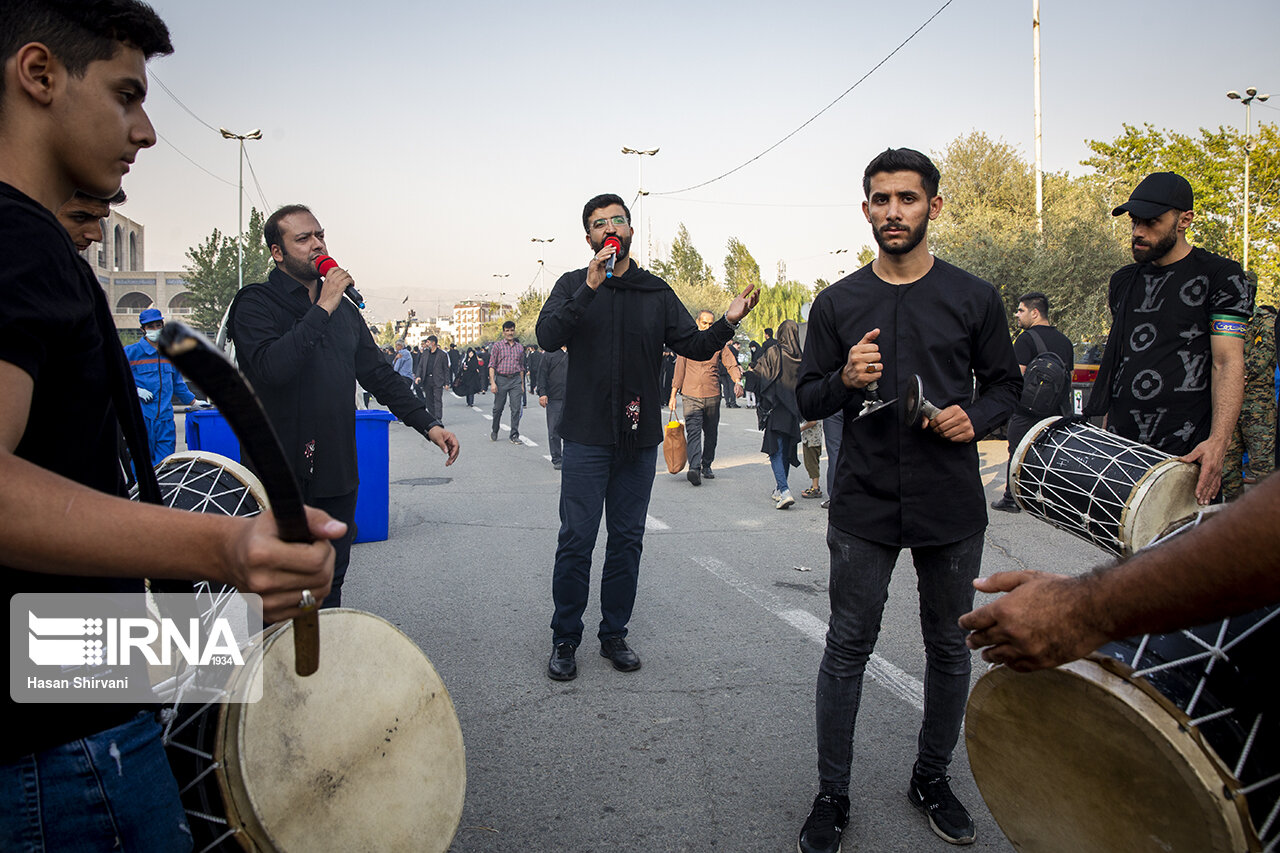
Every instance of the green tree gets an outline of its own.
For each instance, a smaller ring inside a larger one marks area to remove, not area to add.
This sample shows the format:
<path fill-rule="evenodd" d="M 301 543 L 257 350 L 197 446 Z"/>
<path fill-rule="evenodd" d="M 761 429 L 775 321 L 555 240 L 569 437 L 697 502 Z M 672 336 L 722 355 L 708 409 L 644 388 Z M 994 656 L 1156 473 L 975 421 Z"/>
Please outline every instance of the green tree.
<path fill-rule="evenodd" d="M 763 329 L 770 328 L 776 330 L 783 320 L 790 319 L 799 322 L 801 318 L 801 305 L 812 300 L 815 292 L 813 288 L 796 281 L 786 281 L 762 289 L 760 299 L 755 308 L 742 322 L 742 329 L 751 339 L 759 341 L 763 339 Z"/>
<path fill-rule="evenodd" d="M 547 295 L 531 285 L 518 300 L 515 307 L 516 336 L 524 345 L 533 345 L 537 343 L 536 336 L 536 324 Z"/>
<path fill-rule="evenodd" d="M 864 245 L 859 251 L 856 258 L 859 269 L 873 262 L 876 257 L 876 251 L 868 246 Z"/>
<path fill-rule="evenodd" d="M 672 242 L 669 259 L 655 258 L 652 262 L 653 271 L 674 287 L 678 284 L 699 287 L 705 284 L 714 283 L 714 278 L 710 267 L 693 245 L 686 226 L 680 222 L 675 239 Z"/>
<path fill-rule="evenodd" d="M 1012 317 L 1019 297 L 1027 291 L 1041 291 L 1049 297 L 1052 321 L 1072 340 L 1093 339 L 1105 332 L 1111 322 L 1106 302 L 1106 284 L 1113 271 L 1131 260 L 1114 236 L 1109 220 L 1109 204 L 1091 181 L 1056 173 L 1046 174 L 1043 232 L 1037 231 L 1031 167 L 1009 143 L 974 133 L 958 138 L 933 157 L 943 176 L 940 192 L 946 200 L 941 216 L 930 224 L 930 247 L 938 256 L 996 285 L 1004 299 L 1011 329 L 1017 326 Z"/>
<path fill-rule="evenodd" d="M 239 281 L 236 237 L 224 235 L 216 227 L 209 236 L 185 252 L 189 263 L 184 269 L 184 276 L 190 291 L 194 310 L 192 320 L 195 327 L 210 334 L 216 331 L 228 306 L 236 293 Z M 243 274 L 245 283 L 265 281 L 274 262 L 263 240 L 264 214 L 252 207 L 248 226 L 244 233 Z"/>
<path fill-rule="evenodd" d="M 726 255 L 724 260 L 725 276 L 725 289 L 732 294 L 741 293 L 748 285 L 763 287 L 759 265 L 742 242 L 735 237 L 731 237 L 728 242 Z"/>

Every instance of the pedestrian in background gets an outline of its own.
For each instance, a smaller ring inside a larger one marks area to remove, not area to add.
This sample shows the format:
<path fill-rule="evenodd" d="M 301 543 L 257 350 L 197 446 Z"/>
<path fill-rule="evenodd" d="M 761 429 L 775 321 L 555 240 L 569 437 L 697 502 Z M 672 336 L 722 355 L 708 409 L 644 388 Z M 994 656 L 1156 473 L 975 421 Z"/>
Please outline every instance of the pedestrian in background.
<path fill-rule="evenodd" d="M 798 324 L 793 320 L 784 320 L 778 327 L 776 340 L 771 337 L 771 330 L 765 330 L 775 345 L 767 347 L 753 370 L 760 379 L 760 398 L 759 411 L 763 411 L 764 436 L 761 451 L 768 455 L 775 482 L 775 489 L 772 495 L 779 509 L 785 509 L 796 503 L 789 490 L 787 479 L 790 467 L 799 467 L 796 448 L 800 438 L 800 415 L 795 391 L 801 353 Z"/>
<path fill-rule="evenodd" d="M 803 456 L 806 472 L 811 480 L 811 486 L 802 492 L 802 497 L 808 499 L 820 498 L 824 495 L 819 484 L 820 476 L 820 463 L 823 441 L 823 425 L 821 420 L 805 421 L 801 426 L 801 441 L 803 448 Z"/>
<path fill-rule="evenodd" d="M 164 324 L 163 316 L 157 308 L 148 308 L 139 315 L 143 337 L 125 349 L 139 397 L 147 431 L 152 464 L 157 464 L 175 451 L 176 433 L 173 402 L 175 398 L 182 404 L 191 404 L 195 399 L 182 377 L 170 361 L 158 352 L 155 345 Z"/>

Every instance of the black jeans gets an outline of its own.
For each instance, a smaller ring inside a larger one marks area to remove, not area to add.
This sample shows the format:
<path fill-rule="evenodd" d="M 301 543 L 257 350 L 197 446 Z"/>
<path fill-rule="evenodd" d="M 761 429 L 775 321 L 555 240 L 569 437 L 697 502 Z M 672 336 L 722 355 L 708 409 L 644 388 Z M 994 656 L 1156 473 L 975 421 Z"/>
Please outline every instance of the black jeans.
<path fill-rule="evenodd" d="M 865 668 L 878 636 L 892 572 L 901 548 L 867 541 L 829 525 L 827 539 L 831 557 L 829 592 L 831 612 L 824 654 L 817 679 L 816 712 L 819 780 L 821 792 L 847 796 L 851 770 L 852 741 Z M 984 538 L 981 531 L 957 543 L 911 548 L 918 579 L 922 630 L 927 662 L 924 690 L 924 716 L 918 739 L 917 767 L 922 775 L 931 777 L 944 775 L 958 738 L 968 696 L 971 660 L 958 618 L 971 609 L 975 593 L 971 582 L 979 575 Z"/>
<path fill-rule="evenodd" d="M 1014 453 L 1018 445 L 1032 425 L 1044 417 L 1015 412 L 1007 423 L 1007 430 L 1009 459 L 1006 465 L 1006 480 L 1004 492 L 1004 497 L 1012 500 L 1011 484 L 1009 476 Z"/>
<path fill-rule="evenodd" d="M 335 551 L 335 557 L 333 579 L 330 593 L 321 604 L 321 609 L 341 606 L 341 592 L 349 563 L 351 546 L 357 531 L 355 521 L 355 513 L 358 493 L 358 489 L 344 495 L 333 497 L 310 497 L 305 500 L 308 504 L 324 511 L 334 518 L 347 524 L 347 530 L 342 538 L 330 541 Z"/>
<path fill-rule="evenodd" d="M 718 438 L 718 427 L 720 415 L 720 396 L 703 398 L 691 397 L 683 397 L 683 408 L 686 424 L 687 459 L 690 471 L 709 471 L 714 461 Z"/>

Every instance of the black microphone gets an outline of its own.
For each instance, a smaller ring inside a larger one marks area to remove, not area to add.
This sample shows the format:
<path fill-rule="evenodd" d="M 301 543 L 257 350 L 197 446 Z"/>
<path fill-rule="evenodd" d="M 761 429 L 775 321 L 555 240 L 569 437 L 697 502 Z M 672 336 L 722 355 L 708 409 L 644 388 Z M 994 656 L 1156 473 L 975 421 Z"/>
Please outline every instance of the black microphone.
<path fill-rule="evenodd" d="M 315 258 L 313 262 L 317 270 L 321 276 L 325 276 L 330 271 L 338 267 L 336 261 L 327 255 L 320 255 Z M 358 307 L 362 309 L 366 306 L 363 298 L 352 283 L 345 288 L 345 295 Z"/>
<path fill-rule="evenodd" d="M 607 279 L 613 277 L 613 271 L 616 258 L 621 249 L 620 240 L 614 236 L 610 236 L 605 240 L 603 245 L 606 247 L 611 245 L 615 248 L 615 252 L 606 260 L 605 270 Z"/>

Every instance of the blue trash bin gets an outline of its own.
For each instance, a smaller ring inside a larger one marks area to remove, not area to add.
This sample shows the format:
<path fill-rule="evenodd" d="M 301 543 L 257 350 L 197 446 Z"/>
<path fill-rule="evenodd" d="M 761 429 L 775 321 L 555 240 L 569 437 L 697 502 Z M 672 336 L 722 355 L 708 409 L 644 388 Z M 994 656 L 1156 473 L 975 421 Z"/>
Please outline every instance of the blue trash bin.
<path fill-rule="evenodd" d="M 389 412 L 381 410 L 357 410 L 355 425 L 358 471 L 360 483 L 355 515 L 357 528 L 356 543 L 387 540 L 389 532 L 389 423 L 396 419 Z M 215 409 L 187 412 L 185 428 L 186 443 L 189 450 L 198 450 L 220 454 L 237 462 L 241 462 L 239 441 L 220 412 Z"/>
<path fill-rule="evenodd" d="M 381 410 L 356 410 L 355 430 L 358 459 L 359 491 L 355 514 L 357 527 L 355 543 L 387 540 L 389 532 L 389 423 L 395 419 L 391 413 Z"/>
<path fill-rule="evenodd" d="M 216 408 L 188 411 L 185 416 L 185 439 L 188 450 L 197 450 L 219 454 L 240 463 L 240 446 L 237 438 L 221 413 Z"/>

